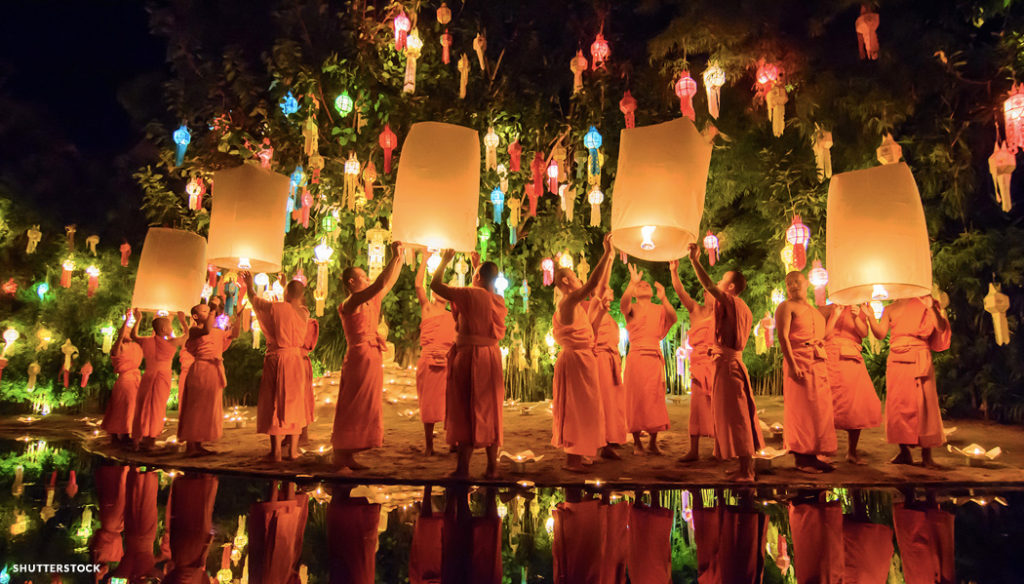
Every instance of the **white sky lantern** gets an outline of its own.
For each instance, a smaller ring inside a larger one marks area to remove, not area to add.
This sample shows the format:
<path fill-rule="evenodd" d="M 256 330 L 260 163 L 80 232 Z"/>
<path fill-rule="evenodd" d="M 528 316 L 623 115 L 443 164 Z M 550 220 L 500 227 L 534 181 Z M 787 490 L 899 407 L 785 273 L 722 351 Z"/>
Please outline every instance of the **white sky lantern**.
<path fill-rule="evenodd" d="M 207 275 L 207 243 L 204 238 L 192 232 L 167 228 L 150 228 L 145 239 L 136 276 L 132 305 L 144 311 L 188 312 L 200 299 Z"/>
<path fill-rule="evenodd" d="M 612 201 L 611 227 L 616 247 L 634 257 L 650 261 L 670 261 L 687 255 L 689 244 L 697 241 L 703 210 L 712 146 L 698 131 L 689 119 L 681 118 L 660 124 L 622 130 L 617 176 Z"/>
<path fill-rule="evenodd" d="M 411 245 L 435 249 L 449 248 L 462 252 L 474 251 L 477 241 L 477 212 L 480 193 L 480 147 L 478 133 L 470 128 L 438 122 L 421 122 L 412 126 L 405 140 L 398 170 L 391 222 L 392 239 Z"/>
<path fill-rule="evenodd" d="M 896 163 L 833 175 L 831 180 L 827 205 L 826 254 L 829 277 L 829 297 L 837 304 L 849 305 L 876 300 L 891 300 L 929 295 L 932 288 L 931 260 L 927 228 L 920 195 L 911 170 L 905 163 Z"/>
<path fill-rule="evenodd" d="M 247 164 L 214 173 L 212 208 L 210 221 L 208 254 L 210 263 L 219 267 L 231 269 L 247 269 L 257 272 L 275 272 L 280 270 L 283 251 L 287 203 L 290 181 L 289 177 L 263 169 L 258 164 Z"/>

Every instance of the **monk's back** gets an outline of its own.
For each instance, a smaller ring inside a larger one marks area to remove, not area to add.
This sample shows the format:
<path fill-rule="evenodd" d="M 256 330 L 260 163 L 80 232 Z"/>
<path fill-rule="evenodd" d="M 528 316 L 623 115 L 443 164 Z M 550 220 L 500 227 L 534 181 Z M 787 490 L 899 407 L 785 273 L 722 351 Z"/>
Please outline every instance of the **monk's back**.
<path fill-rule="evenodd" d="M 123 342 L 117 355 L 110 357 L 116 374 L 140 368 L 143 357 L 143 352 L 141 347 L 138 343 L 130 342 Z"/>
<path fill-rule="evenodd" d="M 459 336 L 481 337 L 496 340 L 502 339 L 505 334 L 505 320 L 507 309 L 501 297 L 482 288 L 474 287 L 456 288 L 452 300 L 458 307 L 458 330 Z"/>
<path fill-rule="evenodd" d="M 295 348 L 303 346 L 307 332 L 308 311 L 304 309 L 300 310 L 285 302 L 275 302 L 271 308 L 271 315 L 274 326 L 273 339 L 276 348 Z M 272 338 L 268 334 L 268 341 Z"/>
<path fill-rule="evenodd" d="M 691 318 L 690 327 L 688 333 L 688 339 L 691 346 L 696 347 L 712 345 L 715 341 L 715 333 L 714 310 L 709 306 L 704 306 L 691 313 Z"/>

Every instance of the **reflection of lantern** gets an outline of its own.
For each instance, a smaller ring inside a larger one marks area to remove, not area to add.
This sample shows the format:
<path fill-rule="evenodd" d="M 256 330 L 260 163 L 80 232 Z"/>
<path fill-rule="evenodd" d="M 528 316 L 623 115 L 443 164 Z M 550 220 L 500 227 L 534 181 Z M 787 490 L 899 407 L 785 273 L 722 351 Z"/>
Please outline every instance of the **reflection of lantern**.
<path fill-rule="evenodd" d="M 342 117 L 346 117 L 354 110 L 354 101 L 346 89 L 336 97 L 334 104 L 335 108 Z"/>
<path fill-rule="evenodd" d="M 827 270 L 822 267 L 820 260 L 814 260 L 813 266 L 808 275 L 809 282 L 814 286 L 815 294 L 815 304 L 818 306 L 824 306 L 826 301 L 825 288 L 828 283 L 829 278 Z"/>
<path fill-rule="evenodd" d="M 599 68 L 604 67 L 606 61 L 610 56 L 610 47 L 606 39 L 604 38 L 602 33 L 598 33 L 590 48 L 593 69 L 596 70 Z"/>
<path fill-rule="evenodd" d="M 1006 313 L 1010 305 L 1008 296 L 1002 293 L 997 285 L 990 283 L 988 293 L 984 298 L 984 309 L 991 314 L 993 320 L 994 332 L 997 346 L 1006 345 L 1010 343 L 1010 335 Z"/>
<path fill-rule="evenodd" d="M 98 286 L 98 278 L 100 271 L 95 265 L 91 265 L 85 270 L 88 277 L 87 292 L 87 297 L 92 297 Z"/>
<path fill-rule="evenodd" d="M 388 175 L 391 171 L 392 154 L 397 145 L 397 135 L 391 129 L 388 123 L 386 124 L 380 135 L 378 142 L 384 152 L 384 173 Z"/>
<path fill-rule="evenodd" d="M 1024 85 L 1015 85 L 1008 96 L 1003 105 L 1004 109 L 1004 119 L 1006 142 L 1013 150 L 1024 149 Z"/>
<path fill-rule="evenodd" d="M 719 253 L 719 238 L 710 231 L 709 230 L 703 240 L 703 246 L 708 255 L 710 265 L 713 266 L 716 264 Z"/>
<path fill-rule="evenodd" d="M 712 64 L 703 72 L 703 79 L 705 86 L 708 102 L 709 113 L 713 118 L 717 119 L 720 112 L 720 91 L 724 84 L 726 79 L 724 70 L 716 64 Z"/>
<path fill-rule="evenodd" d="M 411 29 L 411 24 L 410 20 L 404 11 L 400 11 L 395 17 L 393 21 L 393 25 L 395 37 L 395 47 L 396 51 L 401 51 L 405 48 L 406 44 L 407 35 Z"/>
<path fill-rule="evenodd" d="M 205 239 L 193 232 L 164 228 L 149 228 L 140 258 L 131 305 L 147 311 L 165 310 L 169 312 L 187 311 L 199 301 L 205 280 L 207 263 L 206 258 L 207 245 Z"/>
<path fill-rule="evenodd" d="M 211 212 L 208 249 L 209 263 L 224 268 L 234 268 L 273 272 L 280 269 L 283 251 L 288 195 L 290 180 L 283 175 L 265 170 L 254 164 L 243 165 L 214 173 L 214 194 Z"/>
<path fill-rule="evenodd" d="M 424 122 L 413 125 L 406 140 L 396 183 L 391 224 L 394 239 L 413 245 L 437 249 L 449 248 L 464 252 L 472 251 L 476 246 L 476 228 L 478 208 L 480 171 L 479 137 L 475 130 L 455 125 L 433 122 Z"/>
<path fill-rule="evenodd" d="M 588 62 L 581 50 L 578 50 L 575 56 L 570 61 L 570 69 L 573 74 L 573 94 L 577 93 L 584 88 L 583 87 L 582 73 L 588 68 Z"/>
<path fill-rule="evenodd" d="M 786 232 L 786 239 L 793 247 L 793 263 L 797 270 L 803 270 L 806 264 L 806 252 L 810 238 L 810 231 L 808 227 L 802 223 L 800 215 L 794 215 L 790 226 Z"/>
<path fill-rule="evenodd" d="M 925 296 L 931 292 L 932 277 L 929 241 L 922 204 L 912 172 L 904 162 L 833 175 L 828 194 L 826 235 L 826 261 L 829 266 L 830 295 L 834 303 L 850 305 L 871 300 L 876 286 L 883 287 L 889 299 Z"/>
<path fill-rule="evenodd" d="M 61 287 L 65 288 L 69 288 L 71 283 L 71 277 L 75 269 L 76 265 L 72 258 L 68 258 L 61 263 L 62 271 L 60 282 Z"/>
<path fill-rule="evenodd" d="M 879 51 L 879 46 L 876 32 L 880 22 L 880 18 L 878 14 L 871 11 L 866 5 L 862 5 L 860 15 L 855 22 L 855 29 L 858 36 L 858 42 L 860 55 L 861 59 L 873 60 L 877 60 Z"/>
<path fill-rule="evenodd" d="M 683 115 L 691 119 L 691 121 L 695 121 L 695 112 L 693 106 L 692 100 L 697 91 L 697 86 L 695 81 L 689 74 L 689 72 L 684 70 L 680 74 L 680 76 L 675 85 L 675 93 L 680 101 L 680 110 Z"/>
<path fill-rule="evenodd" d="M 588 194 L 588 201 L 591 205 L 590 224 L 592 226 L 599 226 L 601 221 L 601 215 L 600 206 L 604 200 L 604 195 L 600 188 L 595 186 Z"/>
<path fill-rule="evenodd" d="M 668 261 L 685 256 L 689 244 L 697 240 L 703 208 L 712 147 L 700 134 L 689 119 L 681 118 L 660 124 L 622 130 L 615 191 L 612 203 L 612 231 L 617 249 L 641 259 L 651 261 Z M 656 226 L 658 230 L 657 248 L 643 251 L 641 229 L 645 226 Z"/>
<path fill-rule="evenodd" d="M 547 286 L 553 284 L 554 268 L 554 261 L 550 258 L 546 258 L 542 260 L 543 284 Z"/>
<path fill-rule="evenodd" d="M 637 100 L 632 96 L 630 91 L 627 89 L 619 103 L 619 107 L 624 116 L 625 124 L 626 129 L 635 127 L 635 112 L 637 108 Z"/>

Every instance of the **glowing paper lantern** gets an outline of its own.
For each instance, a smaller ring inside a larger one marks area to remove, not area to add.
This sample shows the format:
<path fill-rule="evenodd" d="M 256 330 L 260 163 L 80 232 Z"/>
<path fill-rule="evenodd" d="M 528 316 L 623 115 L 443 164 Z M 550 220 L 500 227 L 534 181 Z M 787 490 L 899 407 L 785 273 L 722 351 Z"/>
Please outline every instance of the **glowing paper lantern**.
<path fill-rule="evenodd" d="M 328 267 L 334 251 L 327 243 L 324 237 L 319 244 L 314 248 L 314 258 L 317 268 L 316 296 L 317 300 L 316 308 L 317 316 L 323 316 L 324 308 L 321 296 L 325 301 L 329 286 L 328 273 Z"/>
<path fill-rule="evenodd" d="M 587 167 L 588 181 L 591 185 L 599 180 L 603 158 L 598 150 L 603 145 L 603 139 L 601 135 L 594 126 L 590 126 L 589 130 L 584 137 L 584 145 L 587 149 L 589 155 Z"/>
<path fill-rule="evenodd" d="M 870 8 L 866 5 L 862 5 L 860 16 L 856 19 L 855 28 L 858 38 L 859 51 L 861 59 L 873 60 L 877 60 L 879 51 L 879 46 L 876 32 L 880 22 L 880 18 L 878 14 L 870 11 Z"/>
<path fill-rule="evenodd" d="M 206 276 L 207 261 L 206 257 L 207 247 L 206 240 L 197 234 L 187 231 L 165 228 L 149 228 L 139 262 L 132 302 L 133 306 L 145 311 L 188 312 L 200 299 Z"/>
<path fill-rule="evenodd" d="M 505 195 L 499 187 L 495 187 L 490 194 L 490 200 L 493 206 L 493 219 L 494 223 L 499 224 L 501 223 L 501 218 L 504 207 Z"/>
<path fill-rule="evenodd" d="M 590 48 L 593 68 L 595 70 L 604 67 L 605 63 L 610 56 L 610 46 L 606 39 L 604 38 L 602 33 L 598 33 Z"/>
<path fill-rule="evenodd" d="M 342 117 L 346 117 L 354 110 L 354 101 L 346 89 L 342 93 L 337 96 L 334 102 L 334 107 Z"/>
<path fill-rule="evenodd" d="M 544 258 L 542 262 L 543 283 L 545 286 L 552 285 L 553 281 L 554 271 L 554 261 L 550 258 Z"/>
<path fill-rule="evenodd" d="M 770 298 L 773 306 L 773 312 L 777 308 L 779 304 L 786 300 L 786 295 L 781 289 L 777 288 L 773 288 Z"/>
<path fill-rule="evenodd" d="M 1006 140 L 1007 145 L 1015 151 L 1018 149 L 1024 149 L 1024 85 L 1015 85 L 1012 89 L 1003 106 L 1004 112 L 1004 120 Z"/>
<path fill-rule="evenodd" d="M 833 145 L 832 133 L 818 126 L 813 137 L 813 149 L 817 166 L 819 183 L 832 176 L 831 149 Z"/>
<path fill-rule="evenodd" d="M 719 253 L 719 238 L 710 231 L 708 231 L 702 242 L 704 248 L 708 255 L 710 265 L 713 266 L 716 264 Z"/>
<path fill-rule="evenodd" d="M 624 116 L 625 126 L 627 128 L 631 128 L 635 127 L 635 112 L 637 108 L 637 100 L 632 96 L 630 91 L 627 89 L 619 103 L 619 107 Z"/>
<path fill-rule="evenodd" d="M 442 47 L 442 61 L 445 65 L 450 64 L 450 48 L 454 39 L 446 28 L 440 37 L 440 43 Z"/>
<path fill-rule="evenodd" d="M 601 213 L 600 206 L 604 200 L 604 194 L 599 187 L 595 186 L 588 194 L 587 199 L 591 206 L 590 223 L 591 226 L 599 226 L 601 221 Z"/>
<path fill-rule="evenodd" d="M 509 144 L 508 151 L 510 159 L 510 169 L 514 172 L 519 172 L 521 169 L 521 161 L 522 147 L 518 140 L 518 138 Z"/>
<path fill-rule="evenodd" d="M 720 89 L 724 86 L 726 79 L 724 70 L 716 64 L 712 63 L 708 67 L 703 74 L 703 79 L 705 86 L 708 102 L 709 113 L 713 118 L 717 119 L 720 112 Z"/>
<path fill-rule="evenodd" d="M 413 30 L 408 37 L 405 52 L 407 60 L 403 88 L 403 93 L 415 93 L 415 78 L 417 61 L 421 54 L 423 43 L 419 35 L 417 30 Z"/>
<path fill-rule="evenodd" d="M 391 171 L 392 154 L 397 145 L 397 135 L 393 132 L 388 124 L 386 124 L 379 137 L 379 144 L 384 152 L 384 173 L 388 175 Z"/>
<path fill-rule="evenodd" d="M 5 358 L 12 345 L 20 338 L 20 333 L 15 329 L 9 326 L 3 333 L 4 346 L 0 354 L 0 358 Z"/>
<path fill-rule="evenodd" d="M 785 125 L 785 106 L 788 102 L 788 96 L 784 85 L 780 83 L 776 83 L 766 94 L 765 99 L 768 111 L 768 118 L 772 125 L 772 129 L 774 137 L 780 137 L 784 133 Z"/>
<path fill-rule="evenodd" d="M 201 178 L 195 176 L 190 179 L 186 185 L 185 190 L 189 197 L 189 201 L 188 206 L 190 210 L 198 211 L 202 209 L 202 198 L 205 193 L 206 189 L 205 185 Z"/>
<path fill-rule="evenodd" d="M 173 140 L 176 145 L 176 151 L 175 166 L 181 166 L 183 163 L 183 158 L 191 139 L 190 133 L 186 125 L 182 124 L 178 129 L 173 132 L 172 137 Z"/>
<path fill-rule="evenodd" d="M 801 220 L 800 215 L 794 215 L 790 226 L 786 232 L 786 241 L 793 246 L 793 264 L 797 270 L 802 270 L 806 265 L 806 252 L 810 237 L 810 230 Z"/>
<path fill-rule="evenodd" d="M 400 11 L 395 17 L 393 21 L 393 25 L 395 37 L 395 47 L 396 51 L 401 51 L 405 49 L 407 35 L 411 29 L 411 24 L 410 20 L 404 11 Z"/>
<path fill-rule="evenodd" d="M 347 210 L 355 210 L 356 188 L 358 184 L 360 169 L 360 164 L 355 152 L 351 152 L 344 165 L 344 187 L 346 204 Z"/>
<path fill-rule="evenodd" d="M 829 280 L 829 275 L 827 270 L 822 267 L 820 260 L 814 260 L 813 266 L 808 275 L 809 282 L 814 286 L 815 294 L 815 304 L 820 307 L 825 305 L 826 301 L 825 288 Z"/>
<path fill-rule="evenodd" d="M 486 38 L 482 33 L 478 33 L 472 42 L 473 48 L 477 56 L 481 71 L 486 70 L 486 57 L 485 53 L 487 46 Z"/>
<path fill-rule="evenodd" d="M 107 323 L 100 331 L 102 335 L 102 340 L 101 349 L 104 354 L 109 354 L 112 346 L 115 329 L 110 323 Z"/>
<path fill-rule="evenodd" d="M 460 78 L 459 95 L 460 99 L 465 99 L 467 93 L 468 79 L 468 75 L 470 67 L 468 56 L 464 53 L 460 58 L 458 62 L 457 67 L 460 73 Z"/>
<path fill-rule="evenodd" d="M 756 74 L 756 81 L 759 91 L 764 92 L 779 80 L 780 73 L 779 69 L 775 64 L 762 61 L 759 65 Z"/>
<path fill-rule="evenodd" d="M 1010 212 L 1012 208 L 1012 201 L 1010 188 L 1012 175 L 1016 167 L 1016 156 L 1006 143 L 999 144 L 997 143 L 993 152 L 988 159 L 989 169 L 993 180 L 997 201 L 1001 203 L 1001 207 L 1004 212 Z"/>
<path fill-rule="evenodd" d="M 497 147 L 499 143 L 499 137 L 495 132 L 493 127 L 489 127 L 487 132 L 484 137 L 483 142 L 485 146 L 485 168 L 488 170 L 497 170 Z"/>
<path fill-rule="evenodd" d="M 456 125 L 433 122 L 421 122 L 413 125 L 406 140 L 396 183 L 392 216 L 392 233 L 394 239 L 411 245 L 437 249 L 451 248 L 466 253 L 476 248 L 476 229 L 480 183 L 480 161 L 479 136 L 475 130 Z"/>
<path fill-rule="evenodd" d="M 214 173 L 214 192 L 209 231 L 209 263 L 223 268 L 242 269 L 265 272 L 277 272 L 281 267 L 288 202 L 289 179 L 283 175 L 264 170 L 255 164 L 243 165 Z"/>
<path fill-rule="evenodd" d="M 932 287 L 931 259 L 927 229 L 921 200 L 912 172 L 904 162 L 833 175 L 828 194 L 826 235 L 826 258 L 830 274 L 830 295 L 834 303 L 850 305 L 872 300 L 884 293 L 888 299 L 918 297 L 930 294 Z"/>
<path fill-rule="evenodd" d="M 69 288 L 71 283 L 71 277 L 75 269 L 76 265 L 73 259 L 69 257 L 61 263 L 62 271 L 60 281 L 60 286 L 64 288 Z"/>
<path fill-rule="evenodd" d="M 85 269 L 88 277 L 87 290 L 87 297 L 92 297 L 98 286 L 98 278 L 100 274 L 100 270 L 95 265 L 91 265 Z"/>
<path fill-rule="evenodd" d="M 612 203 L 611 229 L 618 249 L 640 259 L 651 261 L 669 261 L 685 256 L 690 243 L 697 241 L 702 216 L 712 147 L 697 130 L 691 120 L 681 118 L 660 124 L 622 130 L 615 191 Z M 657 226 L 653 249 L 642 249 L 642 229 L 646 226 Z"/>
<path fill-rule="evenodd" d="M 583 55 L 582 50 L 578 50 L 575 56 L 570 61 L 570 69 L 573 74 L 573 95 L 583 89 L 582 73 L 587 70 L 589 64 L 585 56 Z"/>
<path fill-rule="evenodd" d="M 285 116 L 291 115 L 297 112 L 299 108 L 298 101 L 290 90 L 282 100 L 280 104 L 280 108 Z"/>
<path fill-rule="evenodd" d="M 680 101 L 680 109 L 681 113 L 692 121 L 695 121 L 695 113 L 692 102 L 693 97 L 696 95 L 697 89 L 696 81 L 690 76 L 689 72 L 684 70 L 675 84 L 675 93 Z"/>
<path fill-rule="evenodd" d="M 40 300 L 41 301 L 45 300 L 45 298 L 48 293 L 50 288 L 48 282 L 43 282 L 38 285 L 36 289 L 36 293 Z"/>
<path fill-rule="evenodd" d="M 997 346 L 1010 344 L 1010 335 L 1006 313 L 1010 305 L 1008 296 L 1002 293 L 997 285 L 990 283 L 988 293 L 984 298 L 984 309 L 991 314 L 993 320 L 994 332 Z"/>
<path fill-rule="evenodd" d="M 509 285 L 509 283 L 503 272 L 500 272 L 495 280 L 494 285 L 496 293 L 504 297 L 506 291 Z"/>

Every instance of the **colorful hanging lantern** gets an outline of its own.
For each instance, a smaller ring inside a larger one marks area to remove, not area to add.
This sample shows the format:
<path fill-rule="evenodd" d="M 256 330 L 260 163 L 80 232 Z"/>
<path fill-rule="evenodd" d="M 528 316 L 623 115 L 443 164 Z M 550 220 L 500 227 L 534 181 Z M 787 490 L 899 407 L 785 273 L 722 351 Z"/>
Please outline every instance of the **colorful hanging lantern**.
<path fill-rule="evenodd" d="M 421 54 L 423 43 L 419 35 L 417 30 L 413 30 L 408 37 L 405 51 L 406 61 L 406 65 L 403 88 L 403 92 L 411 94 L 415 92 L 415 81 L 417 61 Z"/>
<path fill-rule="evenodd" d="M 697 85 L 694 79 L 690 75 L 688 71 L 684 70 L 680 74 L 679 78 L 675 84 L 675 93 L 680 101 L 680 110 L 683 116 L 690 118 L 692 122 L 695 121 L 695 112 L 693 107 L 692 100 L 697 91 Z"/>
<path fill-rule="evenodd" d="M 331 234 L 336 228 L 337 224 L 337 220 L 332 213 L 328 212 L 329 213 L 325 213 L 321 220 L 321 229 L 326 233 Z"/>
<path fill-rule="evenodd" d="M 483 223 L 479 228 L 478 232 L 480 255 L 481 260 L 487 261 L 486 260 L 488 245 L 492 235 L 492 229 L 489 224 Z"/>
<path fill-rule="evenodd" d="M 176 145 L 176 151 L 175 166 L 182 166 L 184 156 L 191 139 L 190 133 L 186 125 L 182 124 L 178 129 L 173 132 L 172 136 L 173 140 Z"/>
<path fill-rule="evenodd" d="M 360 164 L 356 156 L 355 152 L 351 152 L 344 165 L 344 188 L 346 204 L 346 208 L 351 211 L 355 209 L 356 190 L 359 180 Z"/>
<path fill-rule="evenodd" d="M 202 209 L 202 198 L 206 190 L 205 183 L 197 176 L 193 176 L 188 182 L 185 189 L 187 194 L 189 195 L 189 202 L 188 206 L 190 210 L 198 211 Z"/>
<path fill-rule="evenodd" d="M 543 278 L 542 278 L 544 286 L 549 286 L 553 284 L 554 272 L 554 261 L 550 258 L 544 258 L 541 263 Z"/>
<path fill-rule="evenodd" d="M 568 269 L 573 269 L 574 265 L 573 257 L 567 250 L 558 254 L 557 258 L 559 266 Z"/>
<path fill-rule="evenodd" d="M 69 257 L 61 263 L 62 271 L 60 282 L 61 287 L 66 288 L 70 288 L 72 274 L 76 267 L 73 259 Z"/>
<path fill-rule="evenodd" d="M 815 157 L 818 172 L 817 175 L 820 183 L 832 176 L 831 149 L 833 145 L 832 133 L 823 129 L 822 127 L 816 125 L 816 130 L 813 137 L 813 150 Z"/>
<path fill-rule="evenodd" d="M 395 47 L 396 51 L 403 51 L 406 46 L 407 35 L 411 29 L 411 21 L 402 9 L 393 19 L 393 26 L 395 38 Z"/>
<path fill-rule="evenodd" d="M 392 154 L 397 145 L 397 135 L 391 129 L 389 124 L 386 124 L 379 137 L 379 144 L 384 152 L 384 174 L 390 174 L 391 170 Z"/>
<path fill-rule="evenodd" d="M 383 269 L 387 244 L 390 234 L 388 230 L 382 228 L 378 220 L 373 228 L 369 229 L 366 234 L 367 242 L 368 266 L 368 278 L 375 279 Z"/>
<path fill-rule="evenodd" d="M 601 220 L 601 211 L 600 206 L 604 200 L 604 194 L 598 186 L 594 186 L 590 191 L 587 198 L 590 205 L 591 205 L 590 222 L 590 226 L 600 226 Z"/>
<path fill-rule="evenodd" d="M 493 222 L 500 225 L 504 206 L 505 196 L 504 192 L 499 187 L 495 187 L 490 194 L 490 200 L 493 206 Z"/>
<path fill-rule="evenodd" d="M 15 329 L 9 326 L 3 333 L 4 346 L 0 355 L 0 358 L 6 358 L 6 356 L 10 350 L 12 345 L 20 338 L 20 333 Z"/>
<path fill-rule="evenodd" d="M 509 144 L 508 148 L 508 152 L 510 159 L 510 168 L 512 172 L 519 172 L 521 169 L 521 158 L 522 148 L 518 138 Z"/>
<path fill-rule="evenodd" d="M 447 25 L 451 20 L 452 15 L 451 11 L 447 6 L 445 2 L 442 2 L 436 13 L 437 22 L 443 25 Z"/>
<path fill-rule="evenodd" d="M 770 296 L 771 304 L 772 302 L 772 312 L 784 301 L 786 300 L 786 295 L 781 289 L 776 287 L 772 289 Z"/>
<path fill-rule="evenodd" d="M 984 297 L 984 309 L 992 315 L 995 337 L 997 346 L 1007 345 L 1010 341 L 1010 335 L 1006 313 L 1009 307 L 1009 297 L 1001 292 L 999 286 L 990 282 L 988 294 Z"/>
<path fill-rule="evenodd" d="M 469 60 L 465 52 L 460 58 L 458 62 L 457 67 L 460 73 L 460 80 L 459 95 L 460 99 L 465 99 L 467 92 L 468 80 L 468 76 L 470 68 Z"/>
<path fill-rule="evenodd" d="M 767 93 L 765 98 L 768 111 L 768 118 L 772 125 L 773 136 L 781 137 L 785 129 L 785 105 L 789 102 L 784 84 L 776 83 Z"/>
<path fill-rule="evenodd" d="M 87 297 L 92 297 L 94 294 L 98 286 L 98 278 L 100 274 L 100 270 L 94 265 L 91 265 L 86 268 L 86 273 L 88 277 L 87 290 Z"/>
<path fill-rule="evenodd" d="M 377 178 L 377 172 L 373 161 L 369 159 L 363 171 L 364 193 L 366 200 L 373 200 L 374 196 L 374 184 Z"/>
<path fill-rule="evenodd" d="M 603 139 L 601 135 L 597 130 L 595 126 L 591 126 L 584 137 L 584 146 L 587 148 L 589 155 L 587 167 L 588 171 L 588 183 L 593 185 L 599 182 L 603 161 L 603 157 L 598 150 L 603 145 Z"/>
<path fill-rule="evenodd" d="M 482 33 L 478 33 L 475 37 L 472 43 L 473 48 L 478 58 L 478 60 L 481 71 L 486 70 L 486 57 L 485 53 L 487 46 L 486 38 Z"/>
<path fill-rule="evenodd" d="M 1003 105 L 1006 143 L 1014 152 L 1019 149 L 1024 149 L 1024 85 L 1017 85 L 1013 86 L 1008 96 Z"/>
<path fill-rule="evenodd" d="M 1016 166 L 1016 155 L 1005 142 L 1001 144 L 997 143 L 992 154 L 988 159 L 989 169 L 993 180 L 997 202 L 1001 202 L 1002 210 L 1008 213 L 1012 210 L 1011 185 L 1011 178 Z"/>
<path fill-rule="evenodd" d="M 524 278 L 521 285 L 520 290 L 520 295 L 522 300 L 524 312 L 529 312 L 529 306 L 530 288 L 528 282 L 526 278 Z"/>
<path fill-rule="evenodd" d="M 507 168 L 503 163 L 499 163 L 496 169 L 499 179 L 499 186 L 503 191 L 508 192 L 509 188 L 508 177 L 508 172 Z"/>
<path fill-rule="evenodd" d="M 520 198 L 514 197 L 508 200 L 509 214 L 508 222 L 509 230 L 509 242 L 513 247 L 518 242 L 517 231 L 520 220 L 520 210 L 522 202 Z"/>
<path fill-rule="evenodd" d="M 800 216 L 798 214 L 793 217 L 792 223 L 786 232 L 786 239 L 793 247 L 793 263 L 797 270 L 803 270 L 806 264 L 806 252 L 810 238 L 810 231 L 808 227 L 802 223 Z"/>
<path fill-rule="evenodd" d="M 13 278 L 9 278 L 0 288 L 4 294 L 11 296 L 15 295 L 19 286 Z"/>
<path fill-rule="evenodd" d="M 879 46 L 876 32 L 880 22 L 880 18 L 878 14 L 870 11 L 869 6 L 865 4 L 861 6 L 861 12 L 855 23 L 855 28 L 858 38 L 859 53 L 861 59 L 873 60 L 877 60 L 879 52 Z"/>
<path fill-rule="evenodd" d="M 548 191 L 553 194 L 558 194 L 558 188 L 559 168 L 557 160 L 552 158 L 549 163 L 546 171 Z"/>
<path fill-rule="evenodd" d="M 109 354 L 112 347 L 113 339 L 115 332 L 115 328 L 108 322 L 105 326 L 100 329 L 102 337 L 101 351 L 105 354 Z"/>
<path fill-rule="evenodd" d="M 537 212 L 537 204 L 539 197 L 543 195 L 543 181 L 546 169 L 542 152 L 536 152 L 530 166 L 531 170 L 531 183 L 526 185 L 526 192 L 529 200 L 530 208 L 530 216 L 535 217 Z"/>
<path fill-rule="evenodd" d="M 608 42 L 603 36 L 603 34 L 599 32 L 596 37 L 590 48 L 592 60 L 593 68 L 595 71 L 599 68 L 603 68 L 610 55 L 610 47 Z"/>
<path fill-rule="evenodd" d="M 619 103 L 619 107 L 624 116 L 625 126 L 627 128 L 633 128 L 635 125 L 635 112 L 637 108 L 637 100 L 632 96 L 630 91 L 626 90 L 622 98 Z"/>
<path fill-rule="evenodd" d="M 503 272 L 499 272 L 499 273 L 494 283 L 495 291 L 500 296 L 504 297 L 507 289 L 508 289 L 509 283 Z"/>
<path fill-rule="evenodd" d="M 279 104 L 282 111 L 285 116 L 289 116 L 297 112 L 299 108 L 298 102 L 291 91 L 289 91 Z"/>
<path fill-rule="evenodd" d="M 764 317 L 759 322 L 765 341 L 766 347 L 770 347 L 773 346 L 774 342 L 773 334 L 776 327 L 775 321 L 771 312 L 766 312 Z M 775 303 L 773 298 L 773 302 L 776 308 L 782 302 Z M 774 290 L 773 292 L 773 296 L 774 298 Z"/>
<path fill-rule="evenodd" d="M 48 282 L 41 282 L 36 288 L 36 293 L 41 302 L 42 301 L 45 300 L 46 295 L 49 293 L 50 288 Z"/>
<path fill-rule="evenodd" d="M 325 299 L 327 294 L 329 285 L 328 272 L 328 267 L 335 250 L 327 244 L 326 238 L 322 238 L 320 243 L 314 249 L 314 259 L 317 266 L 316 292 L 318 293 L 317 298 L 321 296 Z M 318 300 L 316 307 L 317 316 L 323 316 L 324 311 L 323 302 Z"/>
<path fill-rule="evenodd" d="M 561 201 L 561 208 L 564 214 L 565 220 L 569 223 L 573 222 L 574 216 L 574 210 L 576 195 L 576 187 L 568 184 L 564 184 L 559 186 L 559 194 Z"/>
<path fill-rule="evenodd" d="M 759 93 L 764 93 L 779 81 L 780 75 L 779 68 L 774 64 L 762 60 L 759 64 L 756 73 L 756 81 Z"/>
<path fill-rule="evenodd" d="M 583 83 L 582 76 L 583 72 L 587 70 L 589 64 L 585 56 L 583 55 L 582 50 L 578 50 L 575 56 L 570 61 L 570 69 L 573 74 L 573 94 L 577 93 L 583 89 Z"/>
<path fill-rule="evenodd" d="M 342 93 L 337 96 L 334 102 L 334 106 L 336 110 L 342 117 L 346 117 L 351 114 L 354 108 L 354 101 L 347 90 L 343 90 Z"/>
<path fill-rule="evenodd" d="M 780 258 L 786 273 L 796 270 L 794 256 L 794 246 L 786 243 L 780 252 Z"/>
<path fill-rule="evenodd" d="M 720 90 L 724 86 L 726 79 L 724 70 L 717 64 L 711 63 L 702 75 L 708 101 L 709 114 L 715 119 L 719 118 L 720 108 Z"/>
<path fill-rule="evenodd" d="M 893 135 L 886 133 L 880 145 L 876 150 L 876 156 L 878 161 L 884 165 L 888 165 L 897 164 L 902 157 L 902 147 L 894 140 Z"/>
<path fill-rule="evenodd" d="M 814 287 L 815 293 L 815 304 L 820 307 L 826 305 L 826 288 L 829 278 L 828 271 L 822 267 L 820 260 L 814 260 L 812 269 L 809 271 L 808 278 L 810 284 Z"/>
<path fill-rule="evenodd" d="M 703 240 L 703 246 L 708 256 L 710 265 L 713 266 L 716 264 L 719 253 L 719 238 L 709 230 Z"/>
<path fill-rule="evenodd" d="M 264 138 L 261 148 L 255 151 L 256 158 L 259 159 L 261 166 L 264 170 L 270 170 L 274 153 L 274 149 L 271 145 L 269 138 Z"/>
<path fill-rule="evenodd" d="M 450 64 L 450 48 L 453 42 L 453 38 L 449 31 L 446 29 L 440 36 L 439 41 L 442 47 L 442 62 L 446 65 Z"/>
<path fill-rule="evenodd" d="M 485 146 L 485 170 L 497 170 L 497 148 L 500 140 L 493 127 L 489 127 L 487 132 L 483 138 L 483 142 Z"/>

